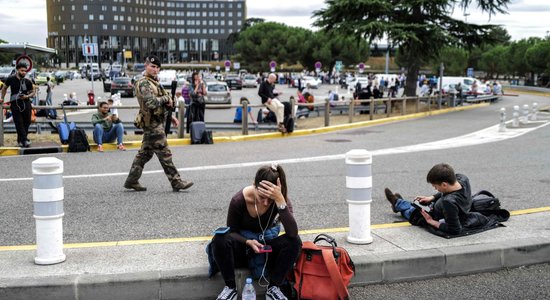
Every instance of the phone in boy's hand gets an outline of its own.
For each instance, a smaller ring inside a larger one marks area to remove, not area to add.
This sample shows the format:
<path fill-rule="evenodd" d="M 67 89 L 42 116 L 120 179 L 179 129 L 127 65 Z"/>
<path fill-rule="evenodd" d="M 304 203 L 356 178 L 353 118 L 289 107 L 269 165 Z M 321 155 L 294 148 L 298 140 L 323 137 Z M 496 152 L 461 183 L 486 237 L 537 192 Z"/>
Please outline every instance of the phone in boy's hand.
<path fill-rule="evenodd" d="M 259 253 L 268 253 L 272 252 L 272 249 L 270 245 L 264 245 L 263 247 L 259 249 Z"/>
<path fill-rule="evenodd" d="M 425 205 L 421 203 L 417 200 L 414 200 L 412 204 L 415 207 L 423 210 L 428 213 L 431 212 L 431 207 L 427 205 Z"/>

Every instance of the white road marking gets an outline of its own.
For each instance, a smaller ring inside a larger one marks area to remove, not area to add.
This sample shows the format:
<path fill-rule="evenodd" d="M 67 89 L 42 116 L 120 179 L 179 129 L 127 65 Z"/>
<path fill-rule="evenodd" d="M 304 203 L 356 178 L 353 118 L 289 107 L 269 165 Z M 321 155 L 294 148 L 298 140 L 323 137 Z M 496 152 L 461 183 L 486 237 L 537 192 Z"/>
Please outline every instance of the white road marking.
<path fill-rule="evenodd" d="M 529 128 L 523 128 L 509 129 L 503 132 L 498 131 L 499 125 L 492 126 L 479 131 L 456 137 L 437 141 L 408 146 L 397 147 L 370 151 L 371 155 L 375 156 L 399 154 L 417 152 L 447 149 L 470 146 L 501 141 L 518 137 L 535 130 L 541 128 L 550 124 L 548 121 L 534 121 L 529 124 L 540 124 Z M 287 164 L 317 162 L 322 161 L 341 160 L 345 158 L 345 154 L 337 154 L 335 155 L 330 155 L 311 157 L 283 159 L 277 160 L 249 162 L 219 165 L 201 166 L 185 168 L 179 168 L 178 171 L 184 172 L 229 169 L 251 167 L 265 165 L 274 162 L 281 164 Z M 91 174 L 69 175 L 63 176 L 64 179 L 72 179 L 119 176 L 127 176 L 129 172 L 121 172 L 117 173 L 109 173 Z M 0 182 L 29 181 L 34 179 L 32 178 L 0 178 Z M 156 174 L 163 173 L 163 170 L 155 170 L 151 171 L 144 171 L 143 174 Z"/>

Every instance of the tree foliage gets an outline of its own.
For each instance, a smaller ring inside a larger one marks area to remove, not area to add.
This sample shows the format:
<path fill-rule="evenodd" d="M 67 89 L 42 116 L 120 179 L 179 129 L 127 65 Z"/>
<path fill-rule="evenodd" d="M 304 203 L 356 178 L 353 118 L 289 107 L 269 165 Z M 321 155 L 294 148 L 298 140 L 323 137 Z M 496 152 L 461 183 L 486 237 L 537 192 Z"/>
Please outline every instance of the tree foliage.
<path fill-rule="evenodd" d="M 317 19 L 314 24 L 329 32 L 336 32 L 348 36 L 353 35 L 364 38 L 371 42 L 388 38 L 392 44 L 398 44 L 401 58 L 407 70 L 407 81 L 405 91 L 406 95 L 414 95 L 416 91 L 416 80 L 421 65 L 438 57 L 443 45 L 450 46 L 457 46 L 467 48 L 487 42 L 495 41 L 491 33 L 495 26 L 470 24 L 450 17 L 455 7 L 465 10 L 475 3 L 479 9 L 491 15 L 505 12 L 511 0 L 438 0 L 427 1 L 409 0 L 326 0 L 327 7 L 313 13 Z"/>
<path fill-rule="evenodd" d="M 331 70 L 337 60 L 341 60 L 345 64 L 354 64 L 368 59 L 369 47 L 365 40 L 358 40 L 354 37 L 337 36 L 323 32 L 313 32 L 304 28 L 290 27 L 286 25 L 273 22 L 258 22 L 240 32 L 235 45 L 237 52 L 235 59 L 239 60 L 241 64 L 251 70 L 264 71 L 269 68 L 269 62 L 273 60 L 280 64 L 292 65 L 300 64 L 306 69 L 313 70 L 315 62 L 320 61 L 325 69 Z"/>
<path fill-rule="evenodd" d="M 433 73 L 438 74 L 439 72 L 440 64 L 443 63 L 445 69 L 444 74 L 452 76 L 463 76 L 466 74 L 466 70 L 468 66 L 468 53 L 465 49 L 454 47 L 444 47 L 441 51 L 438 57 L 432 61 L 432 67 Z"/>
<path fill-rule="evenodd" d="M 7 53 L 0 53 L 0 65 L 11 65 L 12 63 L 13 58 L 11 54 Z M 2 39 L 0 39 L 0 44 L 3 44 L 8 43 L 8 42 Z"/>

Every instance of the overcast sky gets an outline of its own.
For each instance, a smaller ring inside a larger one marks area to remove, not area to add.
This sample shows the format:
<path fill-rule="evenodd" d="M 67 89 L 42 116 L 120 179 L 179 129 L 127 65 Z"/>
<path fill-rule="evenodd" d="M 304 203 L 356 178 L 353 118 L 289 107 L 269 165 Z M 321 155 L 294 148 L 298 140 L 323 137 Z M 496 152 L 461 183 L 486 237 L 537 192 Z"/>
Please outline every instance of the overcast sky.
<path fill-rule="evenodd" d="M 0 38 L 9 42 L 28 42 L 33 44 L 45 46 L 47 33 L 46 12 L 46 0 L 0 0 L 0 19 L 2 23 L 0 30 Z M 544 37 L 550 32 L 550 0 L 520 0 L 512 2 L 508 8 L 509 14 L 493 16 L 490 20 L 488 16 L 482 14 L 473 7 L 468 11 L 467 21 L 474 23 L 504 25 L 514 41 L 531 36 Z M 312 12 L 325 6 L 324 0 L 277 0 L 273 1 L 257 0 L 247 0 L 248 17 L 264 18 L 268 21 L 282 22 L 290 26 L 296 26 L 313 29 L 311 25 L 313 21 L 311 18 Z M 463 12 L 457 8 L 453 15 L 456 18 L 465 18 Z"/>

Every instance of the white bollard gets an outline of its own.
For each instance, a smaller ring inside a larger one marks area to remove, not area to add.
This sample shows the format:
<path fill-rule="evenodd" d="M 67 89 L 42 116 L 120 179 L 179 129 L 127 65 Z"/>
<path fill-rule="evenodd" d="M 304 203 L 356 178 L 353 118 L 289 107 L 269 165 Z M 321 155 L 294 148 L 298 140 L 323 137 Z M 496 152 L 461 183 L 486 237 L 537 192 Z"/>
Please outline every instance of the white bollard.
<path fill-rule="evenodd" d="M 35 263 L 41 265 L 55 264 L 65 261 L 66 257 L 63 251 L 63 240 L 62 219 L 64 215 L 63 202 L 64 196 L 63 177 L 63 161 L 52 157 L 43 157 L 32 162 L 34 216 L 36 223 L 36 240 L 37 248 L 36 252 Z"/>
<path fill-rule="evenodd" d="M 537 119 L 538 107 L 538 103 L 536 102 L 534 102 L 532 106 L 532 112 L 530 116 L 530 120 L 532 121 L 536 121 Z"/>
<path fill-rule="evenodd" d="M 529 111 L 529 107 L 526 103 L 522 108 L 522 117 L 520 119 L 520 123 L 523 124 L 527 124 L 529 120 L 528 119 Z"/>
<path fill-rule="evenodd" d="M 499 128 L 499 132 L 502 132 L 506 131 L 506 110 L 505 108 L 501 108 L 500 111 L 500 119 Z"/>
<path fill-rule="evenodd" d="M 516 105 L 512 108 L 514 109 L 512 117 L 513 117 L 512 126 L 512 127 L 516 128 L 519 127 L 519 107 L 520 106 Z"/>
<path fill-rule="evenodd" d="M 372 200 L 372 156 L 367 150 L 361 149 L 355 149 L 346 153 L 346 166 L 347 172 L 346 176 L 347 200 L 349 212 L 349 234 L 347 238 L 348 242 L 356 244 L 367 244 L 372 243 L 370 207 Z"/>

